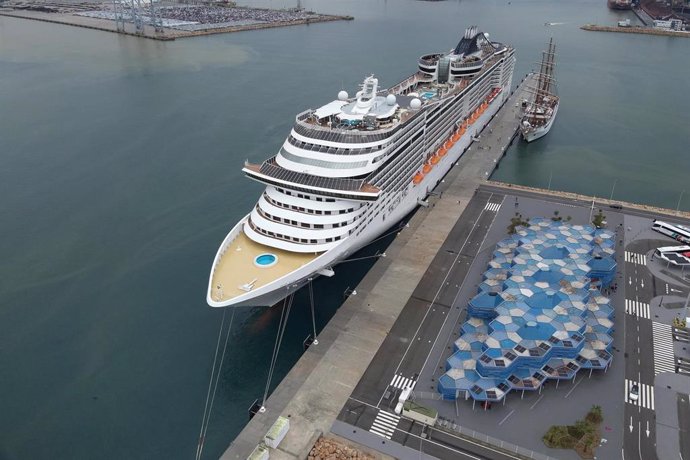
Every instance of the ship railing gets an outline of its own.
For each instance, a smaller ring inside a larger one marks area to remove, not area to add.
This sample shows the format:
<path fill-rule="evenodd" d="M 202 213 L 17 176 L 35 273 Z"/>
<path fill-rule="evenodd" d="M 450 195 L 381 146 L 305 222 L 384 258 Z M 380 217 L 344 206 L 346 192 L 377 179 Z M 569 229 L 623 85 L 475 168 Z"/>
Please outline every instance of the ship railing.
<path fill-rule="evenodd" d="M 399 124 L 384 128 L 371 131 L 355 129 L 350 129 L 344 130 L 330 127 L 326 127 L 307 122 L 313 111 L 309 110 L 298 114 L 293 128 L 297 133 L 310 138 L 319 140 L 343 143 L 363 143 L 374 142 L 389 138 L 400 126 Z"/>
<path fill-rule="evenodd" d="M 469 68 L 475 68 L 480 67 L 484 65 L 485 61 L 481 59 L 469 62 L 465 62 L 459 61 L 451 62 L 451 67 L 456 69 Z"/>

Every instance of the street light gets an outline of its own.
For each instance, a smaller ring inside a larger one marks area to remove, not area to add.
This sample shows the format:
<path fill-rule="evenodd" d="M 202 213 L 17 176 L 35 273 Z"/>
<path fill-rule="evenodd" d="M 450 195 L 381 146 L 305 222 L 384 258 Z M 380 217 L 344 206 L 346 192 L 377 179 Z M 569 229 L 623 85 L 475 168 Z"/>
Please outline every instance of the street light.
<path fill-rule="evenodd" d="M 685 190 L 683 190 L 680 195 L 679 198 L 677 205 L 677 207 L 676 211 L 679 212 L 680 208 L 681 201 Z"/>
<path fill-rule="evenodd" d="M 548 190 L 550 191 L 551 184 L 552 180 L 553 171 L 551 169 L 550 174 L 548 185 Z"/>
<path fill-rule="evenodd" d="M 616 184 L 617 184 L 617 179 L 615 179 L 612 187 L 610 198 L 610 200 L 612 200 Z"/>

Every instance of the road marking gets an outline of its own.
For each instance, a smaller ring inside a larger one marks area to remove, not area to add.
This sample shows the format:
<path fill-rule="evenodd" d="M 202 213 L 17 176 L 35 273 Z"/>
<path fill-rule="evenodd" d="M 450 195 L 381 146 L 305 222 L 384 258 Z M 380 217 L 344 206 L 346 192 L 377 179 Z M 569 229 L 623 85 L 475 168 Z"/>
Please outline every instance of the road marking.
<path fill-rule="evenodd" d="M 631 380 L 625 379 L 624 395 L 624 399 L 626 403 L 652 410 L 654 410 L 654 390 L 653 386 Z M 639 389 L 638 401 L 634 401 L 630 399 L 630 390 L 633 384 L 637 384 Z"/>
<path fill-rule="evenodd" d="M 675 372 L 674 359 L 674 351 L 673 342 L 670 325 L 654 322 L 652 322 L 654 361 L 654 366 L 655 376 L 662 372 Z"/>
<path fill-rule="evenodd" d="M 638 300 L 625 299 L 625 309 L 628 314 L 646 319 L 651 319 L 650 311 L 650 307 L 648 303 L 637 301 Z"/>
<path fill-rule="evenodd" d="M 389 385 L 402 390 L 409 388 L 413 389 L 416 383 L 416 381 L 412 378 L 408 378 L 404 377 L 400 374 L 393 377 L 392 381 Z"/>
<path fill-rule="evenodd" d="M 491 212 L 498 212 L 501 206 L 501 203 L 497 203 L 487 202 L 486 206 L 485 206 L 484 210 Z"/>
<path fill-rule="evenodd" d="M 380 410 L 379 411 L 369 431 L 387 439 L 391 439 L 391 437 L 397 427 L 400 417 L 400 416 Z"/>
<path fill-rule="evenodd" d="M 640 265 L 646 265 L 646 255 L 642 254 L 638 254 L 633 252 L 625 251 L 624 254 L 625 262 L 627 262 Z"/>
<path fill-rule="evenodd" d="M 530 408 L 531 411 L 541 400 L 544 396 L 544 394 L 542 394 L 537 400 Z"/>
<path fill-rule="evenodd" d="M 498 425 L 500 426 L 501 425 L 515 412 L 514 408 L 510 413 L 505 416 Z"/>

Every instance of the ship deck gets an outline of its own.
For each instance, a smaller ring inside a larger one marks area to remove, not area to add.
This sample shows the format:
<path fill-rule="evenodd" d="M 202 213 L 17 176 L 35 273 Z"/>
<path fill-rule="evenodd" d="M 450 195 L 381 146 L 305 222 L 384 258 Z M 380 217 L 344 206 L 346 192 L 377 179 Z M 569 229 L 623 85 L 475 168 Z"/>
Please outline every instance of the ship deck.
<path fill-rule="evenodd" d="M 226 251 L 221 257 L 213 273 L 212 284 L 212 299 L 219 302 L 226 301 L 266 285 L 280 278 L 314 260 L 319 254 L 309 253 L 305 254 L 286 251 L 258 243 L 247 237 L 244 232 L 240 232 L 238 236 L 232 241 Z M 276 256 L 276 263 L 270 266 L 259 266 L 255 264 L 255 258 L 263 254 L 271 254 Z M 241 289 L 242 285 L 253 285 L 252 289 L 248 291 Z"/>

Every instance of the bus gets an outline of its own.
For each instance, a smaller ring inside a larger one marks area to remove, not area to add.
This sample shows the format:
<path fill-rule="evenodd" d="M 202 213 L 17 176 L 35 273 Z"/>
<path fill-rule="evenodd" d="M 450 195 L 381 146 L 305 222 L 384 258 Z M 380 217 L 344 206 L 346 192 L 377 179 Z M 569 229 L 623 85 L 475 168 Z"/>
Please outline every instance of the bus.
<path fill-rule="evenodd" d="M 654 220 L 653 224 L 652 229 L 658 232 L 668 236 L 678 241 L 686 244 L 690 244 L 690 229 L 681 225 L 675 224 L 671 224 L 658 220 Z"/>

